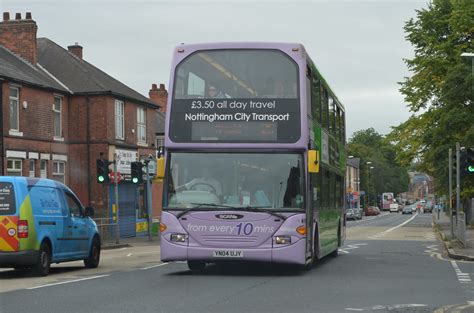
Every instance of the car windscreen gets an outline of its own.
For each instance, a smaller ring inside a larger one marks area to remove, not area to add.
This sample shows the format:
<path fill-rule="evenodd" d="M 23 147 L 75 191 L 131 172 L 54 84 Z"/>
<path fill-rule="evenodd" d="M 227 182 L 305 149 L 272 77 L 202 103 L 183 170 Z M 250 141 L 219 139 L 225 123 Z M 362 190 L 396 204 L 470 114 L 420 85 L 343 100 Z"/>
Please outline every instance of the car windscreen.
<path fill-rule="evenodd" d="M 0 182 L 0 215 L 12 215 L 16 213 L 16 205 L 14 191 L 14 187 L 12 183 L 6 182 Z"/>

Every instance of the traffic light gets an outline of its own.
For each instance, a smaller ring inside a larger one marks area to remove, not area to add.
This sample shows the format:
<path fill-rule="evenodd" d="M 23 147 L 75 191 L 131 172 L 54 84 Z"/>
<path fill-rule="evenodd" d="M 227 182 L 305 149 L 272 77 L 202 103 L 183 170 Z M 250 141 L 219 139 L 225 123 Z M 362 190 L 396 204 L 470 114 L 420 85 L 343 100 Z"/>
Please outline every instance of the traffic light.
<path fill-rule="evenodd" d="M 131 174 L 132 182 L 135 184 L 139 184 L 143 183 L 143 164 L 140 162 L 131 162 Z"/>
<path fill-rule="evenodd" d="M 461 173 L 465 175 L 473 175 L 474 173 L 474 149 L 472 148 L 468 148 L 463 151 L 461 151 Z"/>
<path fill-rule="evenodd" d="M 109 170 L 108 165 L 109 167 L 109 161 L 101 158 L 99 160 L 98 158 L 96 162 L 97 166 L 97 182 L 100 183 L 109 183 Z"/>

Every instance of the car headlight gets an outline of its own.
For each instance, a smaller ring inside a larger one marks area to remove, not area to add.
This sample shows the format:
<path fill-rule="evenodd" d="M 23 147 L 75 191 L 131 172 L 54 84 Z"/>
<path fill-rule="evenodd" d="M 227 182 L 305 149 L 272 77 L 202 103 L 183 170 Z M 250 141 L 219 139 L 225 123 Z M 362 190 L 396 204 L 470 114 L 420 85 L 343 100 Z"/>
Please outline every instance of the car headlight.
<path fill-rule="evenodd" d="M 171 242 L 186 242 L 188 240 L 188 236 L 187 234 L 177 233 L 172 233 L 170 238 Z"/>

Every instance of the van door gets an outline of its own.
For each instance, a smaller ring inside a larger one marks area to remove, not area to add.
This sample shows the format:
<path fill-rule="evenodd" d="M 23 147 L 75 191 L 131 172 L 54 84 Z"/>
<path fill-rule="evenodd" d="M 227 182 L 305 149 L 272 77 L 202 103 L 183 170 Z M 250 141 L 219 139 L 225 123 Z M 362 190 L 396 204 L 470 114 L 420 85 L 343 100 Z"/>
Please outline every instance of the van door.
<path fill-rule="evenodd" d="M 63 220 L 66 213 L 62 204 L 61 193 L 57 188 L 47 186 L 35 185 L 30 187 L 29 188 L 29 194 L 33 215 L 35 220 L 36 232 L 38 240 L 41 240 L 48 237 L 52 244 L 53 261 L 57 259 L 62 259 L 68 251 L 63 237 L 64 227 Z"/>
<path fill-rule="evenodd" d="M 12 182 L 0 182 L 0 252 L 10 252 L 19 250 L 19 241 L 17 233 L 18 214 L 17 213 L 14 187 Z"/>
<path fill-rule="evenodd" d="M 67 206 L 69 211 L 69 215 L 66 219 L 67 227 L 68 231 L 70 231 L 70 239 L 71 249 L 74 255 L 80 257 L 86 257 L 89 253 L 89 237 L 88 225 L 83 214 L 84 210 L 81 204 L 77 198 L 73 194 L 66 190 L 64 190 L 64 195 Z"/>

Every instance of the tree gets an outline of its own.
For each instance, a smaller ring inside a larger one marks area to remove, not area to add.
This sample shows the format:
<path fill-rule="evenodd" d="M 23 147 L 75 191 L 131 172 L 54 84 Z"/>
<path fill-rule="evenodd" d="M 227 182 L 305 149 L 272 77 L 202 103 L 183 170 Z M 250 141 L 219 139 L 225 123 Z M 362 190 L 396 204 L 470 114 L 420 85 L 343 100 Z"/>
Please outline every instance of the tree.
<path fill-rule="evenodd" d="M 356 156 L 360 158 L 360 163 L 361 189 L 370 192 L 372 198 L 375 194 L 379 195 L 384 192 L 392 192 L 396 194 L 407 191 L 409 182 L 409 179 L 406 167 L 399 164 L 396 158 L 396 148 L 383 136 L 376 132 L 373 128 L 355 132 L 349 141 L 347 149 L 348 155 Z M 367 161 L 373 162 L 369 165 L 375 168 L 368 174 Z M 369 178 L 367 175 L 370 175 L 370 184 L 368 184 Z"/>
<path fill-rule="evenodd" d="M 436 186 L 441 193 L 446 193 L 448 183 L 447 179 L 448 149 L 454 149 L 457 141 L 463 146 L 474 147 L 474 95 L 473 86 L 474 80 L 470 60 L 461 57 L 461 52 L 474 52 L 474 0 L 433 0 L 426 9 L 417 10 L 416 19 L 410 19 L 405 26 L 406 38 L 414 47 L 415 55 L 413 59 L 405 59 L 406 64 L 413 75 L 402 81 L 400 90 L 404 97 L 408 107 L 413 114 L 408 120 L 393 129 L 387 137 L 397 148 L 397 160 L 402 164 L 407 165 L 415 161 L 419 165 L 418 170 L 425 172 L 434 177 Z M 464 181 L 464 196 L 473 196 L 473 180 L 469 178 Z"/>

